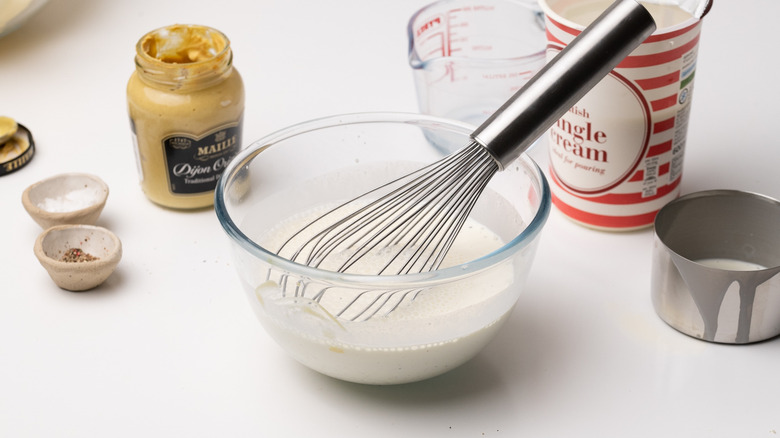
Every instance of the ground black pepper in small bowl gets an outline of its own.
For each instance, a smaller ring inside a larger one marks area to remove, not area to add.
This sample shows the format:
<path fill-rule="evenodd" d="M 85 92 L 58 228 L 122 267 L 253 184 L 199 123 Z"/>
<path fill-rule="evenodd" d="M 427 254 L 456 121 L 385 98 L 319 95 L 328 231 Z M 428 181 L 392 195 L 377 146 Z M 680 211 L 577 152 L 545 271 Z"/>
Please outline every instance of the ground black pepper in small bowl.
<path fill-rule="evenodd" d="M 38 237 L 33 248 L 36 257 L 52 279 L 60 288 L 71 291 L 83 291 L 91 289 L 103 283 L 112 273 L 120 261 L 122 253 L 122 246 L 120 240 L 110 230 L 100 227 L 89 225 L 58 225 L 43 231 Z"/>
<path fill-rule="evenodd" d="M 62 257 L 61 261 L 72 263 L 87 262 L 98 260 L 100 258 L 85 252 L 80 248 L 69 248 Z"/>

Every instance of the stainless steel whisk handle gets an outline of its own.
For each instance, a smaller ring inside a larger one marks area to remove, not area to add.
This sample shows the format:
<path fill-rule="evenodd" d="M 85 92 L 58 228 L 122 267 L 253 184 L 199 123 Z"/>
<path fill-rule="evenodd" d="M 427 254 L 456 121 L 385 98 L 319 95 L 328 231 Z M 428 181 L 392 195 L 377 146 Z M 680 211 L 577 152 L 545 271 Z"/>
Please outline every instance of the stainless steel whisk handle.
<path fill-rule="evenodd" d="M 516 159 L 537 139 L 656 29 L 656 24 L 648 11 L 634 0 L 617 0 L 601 15 L 566 47 L 524 86 L 472 133 L 472 138 L 490 151 L 502 169 Z"/>

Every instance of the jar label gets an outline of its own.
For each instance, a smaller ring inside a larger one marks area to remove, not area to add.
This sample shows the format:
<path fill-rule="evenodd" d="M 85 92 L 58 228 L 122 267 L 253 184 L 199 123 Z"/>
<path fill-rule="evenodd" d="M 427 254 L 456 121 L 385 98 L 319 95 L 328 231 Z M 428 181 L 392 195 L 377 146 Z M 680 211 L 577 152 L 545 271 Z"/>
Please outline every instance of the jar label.
<path fill-rule="evenodd" d="M 222 126 L 201 137 L 197 137 L 186 134 L 175 134 L 162 139 L 170 191 L 175 194 L 198 194 L 214 190 L 221 174 L 228 163 L 240 151 L 242 122 L 240 120 L 237 124 Z"/>
<path fill-rule="evenodd" d="M 650 115 L 649 106 L 641 92 L 630 81 L 613 71 L 550 128 L 548 135 L 551 167 L 561 183 L 574 193 L 595 195 L 606 192 L 621 184 L 635 172 L 648 146 L 650 131 Z"/>

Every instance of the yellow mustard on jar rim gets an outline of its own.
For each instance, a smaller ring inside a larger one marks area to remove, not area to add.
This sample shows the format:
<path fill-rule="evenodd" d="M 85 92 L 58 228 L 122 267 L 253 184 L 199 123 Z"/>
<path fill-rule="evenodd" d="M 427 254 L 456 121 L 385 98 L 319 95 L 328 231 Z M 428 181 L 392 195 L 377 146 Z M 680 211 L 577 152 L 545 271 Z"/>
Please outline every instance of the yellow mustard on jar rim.
<path fill-rule="evenodd" d="M 240 150 L 244 104 L 244 86 L 240 75 L 232 64 L 233 58 L 229 40 L 224 34 L 212 28 L 198 25 L 172 25 L 148 32 L 136 44 L 135 69 L 128 82 L 127 89 L 128 108 L 142 190 L 151 201 L 162 206 L 179 209 L 194 209 L 213 205 L 213 194 L 218 179 L 228 161 Z"/>
<path fill-rule="evenodd" d="M 15 135 L 18 129 L 18 123 L 13 119 L 9 117 L 5 116 L 0 116 L 0 145 L 5 143 Z"/>

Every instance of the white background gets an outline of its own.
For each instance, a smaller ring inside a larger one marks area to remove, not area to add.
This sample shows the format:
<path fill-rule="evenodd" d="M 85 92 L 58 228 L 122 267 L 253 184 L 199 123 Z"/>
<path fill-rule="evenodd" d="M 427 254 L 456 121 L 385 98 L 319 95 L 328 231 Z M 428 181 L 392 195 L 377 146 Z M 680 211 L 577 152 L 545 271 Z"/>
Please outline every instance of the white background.
<path fill-rule="evenodd" d="M 668 327 L 653 313 L 649 293 L 651 230 L 621 235 L 592 231 L 571 223 L 554 210 L 545 229 L 527 289 L 503 331 L 478 357 L 453 372 L 421 383 L 391 387 L 360 386 L 323 377 L 293 362 L 265 333 L 249 309 L 227 252 L 227 240 L 212 210 L 187 213 L 164 210 L 147 201 L 138 186 L 125 103 L 125 84 L 133 69 L 134 44 L 147 30 L 174 23 L 204 23 L 224 31 L 230 38 L 247 90 L 244 136 L 246 143 L 290 124 L 339 113 L 382 110 L 417 112 L 411 73 L 407 65 L 405 28 L 408 17 L 427 0 L 386 0 L 270 1 L 54 0 L 20 30 L 0 40 L 0 111 L 32 129 L 38 149 L 33 161 L 21 171 L 0 178 L 0 437 L 274 436 L 487 437 L 774 437 L 780 430 L 780 339 L 747 346 L 715 345 L 689 338 Z M 682 193 L 713 188 L 745 189 L 780 198 L 780 145 L 777 139 L 777 21 L 780 5 L 776 0 L 717 0 L 703 27 Z M 94 172 L 110 185 L 109 201 L 97 225 L 112 229 L 122 239 L 125 254 L 115 274 L 101 288 L 82 294 L 57 289 L 34 257 L 32 246 L 41 229 L 28 217 L 19 200 L 25 187 L 48 176 L 70 171 Z M 532 154 L 544 163 L 544 149 Z"/>

